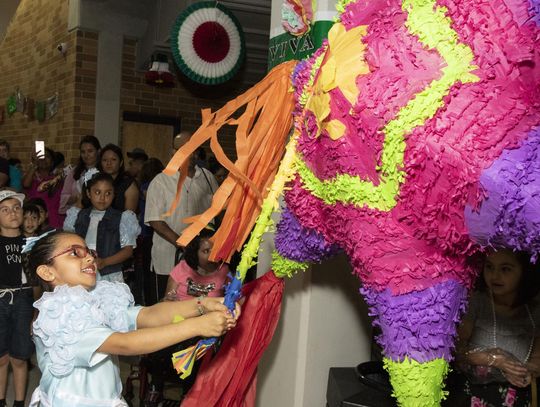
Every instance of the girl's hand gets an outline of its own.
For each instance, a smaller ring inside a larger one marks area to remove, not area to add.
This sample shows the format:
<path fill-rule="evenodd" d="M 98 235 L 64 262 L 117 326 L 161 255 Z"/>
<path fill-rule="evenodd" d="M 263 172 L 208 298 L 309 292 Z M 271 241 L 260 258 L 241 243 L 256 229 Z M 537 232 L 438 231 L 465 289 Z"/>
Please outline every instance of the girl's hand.
<path fill-rule="evenodd" d="M 223 304 L 224 298 L 222 297 L 206 297 L 202 299 L 201 303 L 207 313 L 208 312 L 218 311 L 225 312 L 230 312 L 228 308 Z M 236 321 L 241 313 L 240 305 L 237 303 L 235 304 L 234 317 Z"/>
<path fill-rule="evenodd" d="M 44 159 L 44 155 L 40 155 L 38 156 L 37 152 L 33 152 L 31 155 L 31 163 L 35 165 L 37 165 L 37 161 L 43 159 Z"/>
<path fill-rule="evenodd" d="M 220 311 L 215 311 L 196 318 L 196 320 L 200 325 L 200 335 L 206 337 L 217 337 L 221 336 L 231 329 L 236 325 L 236 320 L 230 314 Z"/>

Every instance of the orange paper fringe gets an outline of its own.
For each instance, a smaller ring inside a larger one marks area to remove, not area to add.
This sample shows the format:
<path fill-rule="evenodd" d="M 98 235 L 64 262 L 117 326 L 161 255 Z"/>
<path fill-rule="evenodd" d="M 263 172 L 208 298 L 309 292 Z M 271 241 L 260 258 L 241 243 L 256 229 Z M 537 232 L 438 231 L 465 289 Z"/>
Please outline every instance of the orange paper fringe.
<path fill-rule="evenodd" d="M 179 149 L 169 163 L 164 171 L 168 176 L 181 171 L 176 198 L 170 211 L 178 204 L 183 183 L 187 173 L 187 158 L 200 146 L 209 140 L 211 149 L 219 163 L 229 171 L 229 175 L 214 195 L 211 207 L 203 214 L 185 219 L 184 223 L 192 223 L 183 232 L 177 242 L 183 246 L 187 245 L 204 227 L 226 207 L 226 211 L 221 224 L 213 238 L 214 244 L 210 259 L 214 261 L 222 260 L 228 262 L 234 252 L 240 250 L 255 223 L 262 201 L 266 195 L 278 168 L 292 124 L 292 114 L 294 102 L 290 79 L 296 61 L 289 61 L 276 67 L 259 83 L 215 112 L 206 109 L 202 109 L 202 124 L 186 144 Z M 218 141 L 217 134 L 219 129 L 226 124 L 237 126 L 236 135 L 236 146 L 238 158 L 234 163 L 227 157 Z M 232 115 L 245 106 L 244 112 L 236 120 Z"/>

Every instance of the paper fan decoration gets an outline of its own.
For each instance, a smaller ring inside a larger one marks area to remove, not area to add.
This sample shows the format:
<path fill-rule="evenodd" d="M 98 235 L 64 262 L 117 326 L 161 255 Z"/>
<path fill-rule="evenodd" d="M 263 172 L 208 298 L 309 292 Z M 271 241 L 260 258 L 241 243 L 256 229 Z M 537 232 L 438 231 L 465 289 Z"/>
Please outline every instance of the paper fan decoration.
<path fill-rule="evenodd" d="M 229 80 L 237 73 L 243 61 L 245 52 L 245 46 L 243 34 L 240 24 L 234 15 L 225 7 L 218 3 L 210 2 L 201 2 L 192 5 L 182 12 L 177 18 L 171 33 L 172 52 L 176 63 L 180 69 L 187 77 L 196 82 L 208 85 L 220 84 Z"/>

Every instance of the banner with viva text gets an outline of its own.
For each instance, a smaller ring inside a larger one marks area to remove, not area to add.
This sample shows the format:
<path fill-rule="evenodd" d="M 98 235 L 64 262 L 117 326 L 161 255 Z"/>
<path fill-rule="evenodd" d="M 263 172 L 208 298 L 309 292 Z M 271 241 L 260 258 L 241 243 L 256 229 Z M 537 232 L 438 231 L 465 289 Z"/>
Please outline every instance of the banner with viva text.
<path fill-rule="evenodd" d="M 291 60 L 298 60 L 306 58 L 321 46 L 334 22 L 323 20 L 314 23 L 309 32 L 301 36 L 294 36 L 288 33 L 284 33 L 276 36 L 270 39 L 268 59 L 268 71 L 283 62 Z"/>

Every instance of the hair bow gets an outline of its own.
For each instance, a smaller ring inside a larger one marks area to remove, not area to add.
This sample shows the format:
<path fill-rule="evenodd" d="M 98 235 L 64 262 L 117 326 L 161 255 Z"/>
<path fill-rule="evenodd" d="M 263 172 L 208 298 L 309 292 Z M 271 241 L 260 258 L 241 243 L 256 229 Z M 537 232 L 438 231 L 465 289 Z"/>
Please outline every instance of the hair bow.
<path fill-rule="evenodd" d="M 36 237 L 31 237 L 25 238 L 25 243 L 22 248 L 21 253 L 22 254 L 24 254 L 30 252 L 36 243 L 43 238 L 51 233 L 56 231 L 56 229 L 52 229 L 52 230 L 46 232 Z"/>
<path fill-rule="evenodd" d="M 98 169 L 94 167 L 86 171 L 82 178 L 83 178 L 83 182 L 85 186 L 86 186 L 89 181 L 93 178 L 93 176 L 99 173 L 99 171 Z"/>

